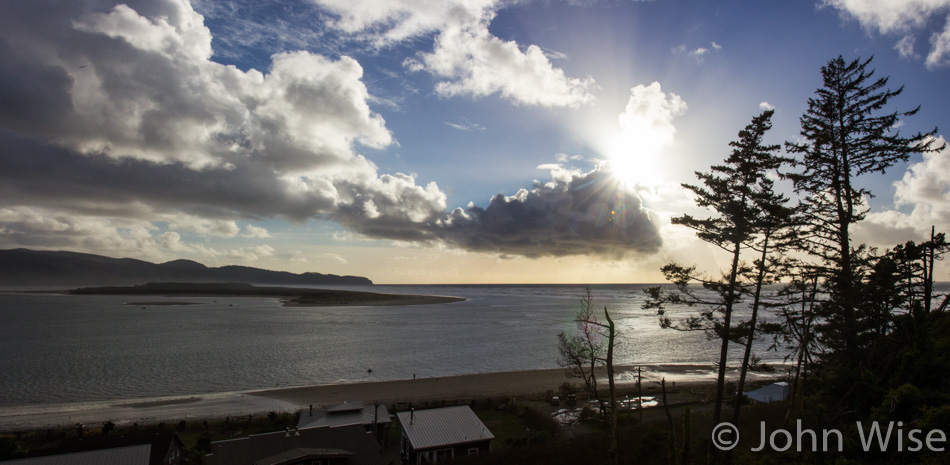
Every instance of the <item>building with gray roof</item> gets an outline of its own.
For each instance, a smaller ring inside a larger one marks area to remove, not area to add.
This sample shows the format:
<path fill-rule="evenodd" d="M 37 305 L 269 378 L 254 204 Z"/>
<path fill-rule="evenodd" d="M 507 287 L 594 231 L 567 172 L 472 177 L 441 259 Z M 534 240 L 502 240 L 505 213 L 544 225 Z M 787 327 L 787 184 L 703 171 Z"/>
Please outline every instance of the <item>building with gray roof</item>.
<path fill-rule="evenodd" d="M 104 465 L 176 465 L 180 464 L 184 443 L 178 434 L 173 431 L 150 432 L 152 431 L 132 432 L 127 431 L 100 436 L 82 435 L 78 437 L 69 437 L 57 442 L 52 446 L 31 450 L 29 458 L 13 461 L 3 462 L 3 464 L 28 465 L 85 465 L 89 464 Z M 144 461 L 140 460 L 144 453 Z"/>
<path fill-rule="evenodd" d="M 494 436 L 467 405 L 421 410 L 414 410 L 396 413 L 402 430 L 400 449 L 403 459 L 409 464 L 436 463 L 449 460 L 455 457 L 476 455 L 488 453 L 490 444 Z"/>
<path fill-rule="evenodd" d="M 388 410 L 384 404 L 360 404 L 345 402 L 316 410 L 311 406 L 309 410 L 301 410 L 297 427 L 301 429 L 326 426 L 333 427 L 351 425 L 362 425 L 366 431 L 372 432 L 381 444 L 387 445 L 392 422 Z"/>
<path fill-rule="evenodd" d="M 3 465 L 150 465 L 151 444 L 121 447 L 89 451 L 45 456 L 8 461 L 4 461 Z"/>
<path fill-rule="evenodd" d="M 318 463 L 340 465 L 382 465 L 386 463 L 380 447 L 371 433 L 366 432 L 361 424 L 335 427 L 324 426 L 313 428 L 297 429 L 252 435 L 243 438 L 211 442 L 211 453 L 205 456 L 207 465 L 293 465 Z"/>

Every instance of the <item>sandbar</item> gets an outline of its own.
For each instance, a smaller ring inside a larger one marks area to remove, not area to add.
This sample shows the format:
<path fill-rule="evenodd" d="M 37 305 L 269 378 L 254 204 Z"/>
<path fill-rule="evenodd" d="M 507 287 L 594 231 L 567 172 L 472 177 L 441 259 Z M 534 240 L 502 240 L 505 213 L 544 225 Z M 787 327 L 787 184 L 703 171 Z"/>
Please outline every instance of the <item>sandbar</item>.
<path fill-rule="evenodd" d="M 216 297 L 273 297 L 280 298 L 284 306 L 310 307 L 315 306 L 396 306 L 442 304 L 463 301 L 467 299 L 451 296 L 405 295 L 346 290 L 259 286 L 243 283 L 170 283 L 150 283 L 142 285 L 77 288 L 65 292 L 75 295 L 104 295 Z M 134 305 L 184 305 L 189 304 L 159 301 L 141 302 Z"/>

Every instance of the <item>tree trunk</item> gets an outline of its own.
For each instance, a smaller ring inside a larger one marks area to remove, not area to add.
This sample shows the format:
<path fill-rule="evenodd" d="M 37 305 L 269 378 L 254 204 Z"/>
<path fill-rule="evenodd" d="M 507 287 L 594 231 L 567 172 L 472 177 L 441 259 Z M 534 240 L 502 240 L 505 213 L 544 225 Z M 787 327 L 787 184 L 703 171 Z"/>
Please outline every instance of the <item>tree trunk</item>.
<path fill-rule="evenodd" d="M 750 360 L 752 347 L 754 340 L 758 309 L 760 305 L 761 292 L 766 268 L 766 263 L 770 234 L 767 230 L 763 240 L 763 245 L 758 272 L 756 280 L 756 286 L 750 320 L 749 333 L 747 337 L 742 363 L 740 367 L 740 375 L 737 387 L 733 417 L 733 424 L 738 424 L 741 405 L 741 399 L 745 383 Z"/>
<path fill-rule="evenodd" d="M 731 322 L 732 312 L 735 296 L 735 290 L 741 243 L 736 242 L 734 248 L 729 284 L 724 312 L 724 323 L 721 336 L 721 346 L 717 380 L 717 391 L 714 411 L 713 424 L 716 425 L 720 423 L 723 400 L 725 388 L 725 378 Z"/>
<path fill-rule="evenodd" d="M 616 397 L 613 362 L 613 353 L 615 337 L 615 326 L 605 306 L 605 317 L 608 324 L 608 344 L 606 362 L 608 380 L 610 403 L 610 434 L 608 452 L 608 462 L 611 464 L 619 464 L 619 448 L 617 408 L 616 403 Z"/>

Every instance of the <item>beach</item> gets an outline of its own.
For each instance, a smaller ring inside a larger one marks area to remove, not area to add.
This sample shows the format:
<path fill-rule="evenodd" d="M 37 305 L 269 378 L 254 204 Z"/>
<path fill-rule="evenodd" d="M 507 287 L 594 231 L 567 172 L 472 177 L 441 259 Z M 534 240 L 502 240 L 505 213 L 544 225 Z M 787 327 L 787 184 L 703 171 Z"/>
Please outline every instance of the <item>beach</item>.
<path fill-rule="evenodd" d="M 540 398 L 548 391 L 556 392 L 564 381 L 579 382 L 565 377 L 565 370 L 550 369 L 471 374 L 451 376 L 356 383 L 332 384 L 240 392 L 220 393 L 173 397 L 63 404 L 43 404 L 11 407 L 0 410 L 0 431 L 14 431 L 73 425 L 77 423 L 93 424 L 111 421 L 119 424 L 171 422 L 265 414 L 269 412 L 292 412 L 313 406 L 317 407 L 342 402 L 379 402 L 387 404 L 411 402 L 421 405 L 427 402 L 449 401 L 508 396 L 529 396 Z M 706 384 L 715 381 L 715 371 L 710 364 L 641 364 L 644 392 L 656 392 L 659 380 L 664 377 L 668 383 L 677 382 L 680 386 Z M 636 366 L 616 367 L 618 386 L 622 389 L 636 386 Z M 784 371 L 780 369 L 775 373 L 750 373 L 750 382 L 777 377 Z M 730 370 L 729 379 L 737 378 L 736 370 Z"/>

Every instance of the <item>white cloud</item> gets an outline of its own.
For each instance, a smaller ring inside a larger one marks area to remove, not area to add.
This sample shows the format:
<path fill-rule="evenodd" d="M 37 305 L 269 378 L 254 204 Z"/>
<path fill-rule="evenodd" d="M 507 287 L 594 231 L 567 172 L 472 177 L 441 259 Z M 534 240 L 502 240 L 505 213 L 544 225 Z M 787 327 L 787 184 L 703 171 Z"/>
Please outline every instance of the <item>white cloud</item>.
<path fill-rule="evenodd" d="M 935 221 L 946 222 L 950 221 L 950 150 L 946 149 L 942 151 L 923 154 L 923 161 L 911 165 L 900 180 L 896 182 L 895 203 L 899 206 L 905 205 L 912 206 L 914 210 L 913 215 L 918 219 L 931 222 Z M 947 142 L 941 137 L 934 142 L 936 147 Z"/>
<path fill-rule="evenodd" d="M 926 64 L 929 68 L 950 65 L 950 15 L 948 17 L 943 31 L 933 34 L 930 40 L 932 48 L 926 59 Z"/>
<path fill-rule="evenodd" d="M 244 231 L 240 236 L 247 238 L 270 238 L 271 236 L 268 231 L 264 228 L 249 224 L 244 226 Z"/>
<path fill-rule="evenodd" d="M 911 58 L 915 58 L 918 56 L 914 50 L 915 38 L 911 35 L 905 36 L 895 44 L 894 49 L 898 51 L 901 57 L 910 59 Z"/>
<path fill-rule="evenodd" d="M 233 220 L 205 218 L 193 215 L 180 215 L 172 215 L 166 220 L 169 229 L 174 230 L 192 232 L 207 236 L 226 237 L 234 237 L 238 235 L 240 229 Z M 156 215 L 156 218 L 161 217 L 161 215 Z"/>
<path fill-rule="evenodd" d="M 821 0 L 820 6 L 830 6 L 836 9 L 845 17 L 855 19 L 867 30 L 875 30 L 882 34 L 898 34 L 902 37 L 895 47 L 903 57 L 911 57 L 913 40 L 912 34 L 917 30 L 926 28 L 932 17 L 950 10 L 950 0 Z M 932 48 L 926 60 L 928 68 L 950 64 L 950 17 L 948 17 L 944 31 L 934 33 L 931 37 Z"/>
<path fill-rule="evenodd" d="M 410 69 L 423 69 L 445 79 L 436 85 L 436 91 L 443 96 L 467 95 L 482 97 L 497 93 L 517 104 L 551 107 L 576 107 L 593 101 L 594 80 L 589 77 L 584 79 L 568 78 L 560 68 L 555 68 L 537 45 L 531 45 L 523 50 L 516 42 L 503 40 L 491 35 L 488 29 L 490 20 L 489 16 L 484 18 L 468 18 L 448 24 L 437 37 L 434 52 L 420 55 L 418 62 L 410 62 Z"/>
<path fill-rule="evenodd" d="M 658 157 L 662 157 L 662 149 L 673 143 L 676 130 L 673 119 L 685 113 L 687 109 L 686 103 L 677 94 L 664 92 L 657 81 L 648 86 L 640 85 L 631 88 L 630 97 L 624 110 L 618 118 L 620 132 L 610 139 L 605 153 L 613 171 L 619 176 L 627 181 L 648 184 L 657 181 Z"/>
<path fill-rule="evenodd" d="M 331 261 L 336 262 L 342 264 L 348 264 L 348 262 L 343 256 L 336 254 L 328 253 L 324 253 L 326 254 L 322 254 L 312 257 L 319 261 Z"/>
<path fill-rule="evenodd" d="M 551 107 L 575 107 L 593 102 L 594 78 L 570 78 L 559 68 L 553 66 L 548 56 L 536 45 L 522 46 L 513 41 L 505 41 L 489 33 L 489 25 L 501 3 L 497 0 L 448 1 L 436 0 L 417 1 L 407 0 L 388 1 L 378 0 L 313 0 L 338 15 L 332 25 L 345 32 L 382 46 L 436 32 L 434 50 L 406 60 L 403 65 L 412 72 L 427 71 L 442 79 L 436 86 L 436 92 L 443 96 L 467 95 L 481 97 L 497 94 L 517 104 Z M 564 59 L 563 54 L 553 53 L 555 59 Z"/>
<path fill-rule="evenodd" d="M 585 174 L 555 169 L 552 182 L 536 185 L 513 196 L 497 195 L 486 209 L 473 206 L 460 214 L 446 212 L 446 194 L 433 182 L 418 185 L 414 175 L 383 173 L 357 149 L 385 147 L 395 143 L 382 117 L 372 111 L 360 64 L 345 55 L 335 59 L 304 51 L 275 53 L 266 72 L 239 69 L 210 60 L 212 35 L 186 0 L 132 0 L 120 6 L 104 1 L 67 2 L 52 10 L 36 2 L 0 3 L 0 72 L 4 105 L 0 107 L 0 187 L 0 245 L 8 247 L 58 248 L 166 261 L 184 255 L 212 264 L 232 260 L 254 261 L 277 253 L 270 245 L 233 248 L 213 247 L 206 237 L 264 237 L 265 229 L 237 223 L 248 218 L 335 220 L 362 237 L 451 246 L 525 256 L 651 252 L 661 243 L 652 218 L 633 193 L 614 191 L 616 181 L 598 171 Z M 593 79 L 569 79 L 534 45 L 526 47 L 494 37 L 487 28 L 497 6 L 492 2 L 455 3 L 437 22 L 426 16 L 400 25 L 404 15 L 428 14 L 408 0 L 386 10 L 395 17 L 340 16 L 338 27 L 384 31 L 388 41 L 416 35 L 438 23 L 435 50 L 418 58 L 421 68 L 443 79 L 437 88 L 445 95 L 500 95 L 518 104 L 573 107 L 592 100 Z M 370 7 L 377 3 L 368 0 L 338 5 L 348 5 Z M 490 245 L 478 234 L 486 231 L 495 234 Z M 523 207 L 529 216 L 507 216 Z M 504 231 L 512 228 L 518 233 L 504 238 Z"/>
<path fill-rule="evenodd" d="M 467 132 L 478 131 L 483 131 L 487 129 L 480 124 L 467 122 L 459 123 L 445 122 L 445 124 L 454 129 Z"/>
<path fill-rule="evenodd" d="M 774 110 L 774 106 L 769 103 L 770 102 L 764 101 L 759 104 L 759 109 L 765 111 L 770 110 Z"/>
<path fill-rule="evenodd" d="M 857 230 L 861 241 L 881 247 L 891 247 L 909 239 L 923 239 L 929 235 L 931 225 L 936 226 L 938 232 L 950 232 L 950 149 L 946 148 L 939 152 L 924 153 L 922 161 L 910 165 L 900 180 L 894 183 L 896 189 L 894 200 L 897 207 L 909 208 L 909 214 L 899 210 L 890 210 L 869 213 L 866 220 L 858 224 Z M 933 143 L 937 147 L 947 142 L 941 137 Z"/>
<path fill-rule="evenodd" d="M 704 47 L 699 47 L 693 50 L 689 50 L 685 44 L 682 44 L 672 49 L 673 54 L 684 54 L 684 53 L 693 58 L 699 63 L 703 62 L 706 56 L 714 52 L 721 50 L 722 46 L 716 42 L 711 42 L 710 45 L 711 49 Z"/>
<path fill-rule="evenodd" d="M 441 29 L 452 15 L 478 15 L 485 9 L 493 7 L 497 0 L 312 0 L 337 15 L 337 19 L 330 25 L 345 32 L 361 36 L 365 40 L 373 42 L 379 46 L 383 46 L 398 42 Z"/>
<path fill-rule="evenodd" d="M 570 155 L 562 153 L 558 153 L 555 158 L 558 163 L 566 163 L 570 161 L 579 161 L 584 159 L 584 155 Z"/>
<path fill-rule="evenodd" d="M 924 26 L 931 15 L 950 6 L 950 0 L 903 0 L 899 1 L 889 0 L 822 0 L 822 6 L 832 6 L 846 15 L 858 20 L 864 27 L 876 29 L 882 33 L 904 32 L 910 29 Z"/>
<path fill-rule="evenodd" d="M 4 105 L 0 109 L 0 145 L 10 149 L 0 152 L 1 177 L 5 190 L 0 207 L 55 207 L 61 217 L 71 214 L 86 221 L 95 210 L 105 223 L 114 216 L 168 222 L 172 229 L 230 238 L 242 232 L 234 220 L 243 217 L 327 218 L 352 207 L 349 203 L 367 197 L 392 197 L 392 179 L 397 179 L 402 191 L 419 193 L 386 203 L 375 199 L 382 215 L 364 220 L 387 221 L 387 215 L 411 220 L 428 216 L 431 209 L 444 204 L 444 196 L 435 185 L 415 186 L 413 177 L 398 174 L 380 178 L 375 165 L 356 152 L 357 147 L 383 148 L 395 142 L 382 117 L 370 109 L 371 96 L 362 81 L 362 66 L 348 56 L 332 59 L 306 52 L 276 53 L 266 73 L 222 65 L 210 60 L 212 38 L 199 15 L 183 0 L 152 0 L 139 5 L 84 2 L 49 11 L 34 3 L 3 4 L 4 29 L 0 30 L 0 76 L 15 76 L 3 82 Z M 164 238 L 169 247 L 178 243 L 171 236 Z M 245 235 L 262 233 L 246 228 Z M 74 226 L 63 230 L 80 234 Z M 9 234 L 16 228 L 1 225 Z"/>

